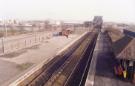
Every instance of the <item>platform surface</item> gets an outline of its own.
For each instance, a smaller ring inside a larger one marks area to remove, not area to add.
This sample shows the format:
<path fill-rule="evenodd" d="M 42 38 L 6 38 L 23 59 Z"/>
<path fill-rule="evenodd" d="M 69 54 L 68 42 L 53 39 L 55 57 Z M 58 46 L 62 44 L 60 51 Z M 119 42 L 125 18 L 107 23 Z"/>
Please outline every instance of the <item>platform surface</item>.
<path fill-rule="evenodd" d="M 111 42 L 109 36 L 105 33 L 100 33 L 98 37 L 96 46 L 94 52 L 94 53 L 91 64 L 87 78 L 85 85 L 86 86 L 135 86 L 135 85 L 131 84 L 131 83 L 117 77 L 116 76 L 114 73 L 113 67 L 115 66 L 113 65 L 117 65 L 117 61 L 115 57 L 111 48 Z"/>

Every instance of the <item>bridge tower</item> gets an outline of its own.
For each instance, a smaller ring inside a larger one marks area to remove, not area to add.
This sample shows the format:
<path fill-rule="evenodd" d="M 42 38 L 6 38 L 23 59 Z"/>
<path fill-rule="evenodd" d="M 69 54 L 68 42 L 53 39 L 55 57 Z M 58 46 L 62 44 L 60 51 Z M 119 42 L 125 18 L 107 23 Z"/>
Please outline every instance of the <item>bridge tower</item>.
<path fill-rule="evenodd" d="M 94 16 L 93 23 L 93 28 L 97 30 L 96 31 L 100 32 L 102 27 L 103 19 L 102 21 L 102 16 Z"/>

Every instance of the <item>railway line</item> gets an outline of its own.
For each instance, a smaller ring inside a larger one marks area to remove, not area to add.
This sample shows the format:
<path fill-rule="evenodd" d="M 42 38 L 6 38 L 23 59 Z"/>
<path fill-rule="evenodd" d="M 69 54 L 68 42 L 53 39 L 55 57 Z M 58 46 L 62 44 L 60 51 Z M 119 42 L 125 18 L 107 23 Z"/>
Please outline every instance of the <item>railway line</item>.
<path fill-rule="evenodd" d="M 28 76 L 21 78 L 24 80 L 19 79 L 14 83 L 9 86 L 115 86 L 133 86 L 132 84 L 121 80 L 117 77 L 116 76 L 114 72 L 114 67 L 117 67 L 119 63 L 115 57 L 115 55 L 111 46 L 112 44 L 111 38 L 109 36 L 107 31 L 101 29 L 102 27 L 102 17 L 100 16 L 98 16 L 94 18 L 93 27 L 92 31 L 87 33 L 85 33 L 78 38 L 73 44 L 65 48 L 62 49 L 65 50 L 57 54 L 54 58 L 50 60 L 46 63 L 44 63 L 33 72 L 28 73 Z"/>
<path fill-rule="evenodd" d="M 87 73 L 86 70 L 88 70 L 88 66 L 91 58 L 92 58 L 92 54 L 94 47 L 93 45 L 95 45 L 97 36 L 97 34 L 96 32 L 93 32 L 89 33 L 84 37 L 82 41 L 73 47 L 72 48 L 71 50 L 64 54 L 60 56 L 55 57 L 55 59 L 53 59 L 47 64 L 42 68 L 43 70 L 41 73 L 30 82 L 26 85 L 29 86 L 72 86 L 69 84 L 76 84 L 75 86 L 80 84 L 80 81 L 83 82 L 84 77 Z"/>
<path fill-rule="evenodd" d="M 111 47 L 111 40 L 109 36 L 106 32 L 100 32 L 100 33 L 92 31 L 82 36 L 80 40 L 79 38 L 74 44 L 67 48 L 66 47 L 67 50 L 63 53 L 58 55 L 40 68 L 41 73 L 36 73 L 36 71 L 32 73 L 33 76 L 28 78 L 29 79 L 25 78 L 24 81 L 20 82 L 18 82 L 20 83 L 15 85 L 13 84 L 9 86 L 104 86 L 110 86 L 114 85 L 119 86 L 134 86 L 130 83 L 126 82 L 120 80 L 115 76 L 113 68 L 117 61 L 113 53 L 113 51 Z"/>

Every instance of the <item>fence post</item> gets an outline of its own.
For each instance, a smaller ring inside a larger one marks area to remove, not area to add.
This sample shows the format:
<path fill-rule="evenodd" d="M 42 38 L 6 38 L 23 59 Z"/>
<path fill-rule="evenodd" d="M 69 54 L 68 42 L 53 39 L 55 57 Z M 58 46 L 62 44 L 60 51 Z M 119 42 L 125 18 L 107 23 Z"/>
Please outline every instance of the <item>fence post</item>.
<path fill-rule="evenodd" d="M 26 47 L 26 38 L 25 40 L 25 49 Z"/>
<path fill-rule="evenodd" d="M 3 53 L 5 53 L 4 46 L 4 37 L 2 37 L 2 49 Z"/>

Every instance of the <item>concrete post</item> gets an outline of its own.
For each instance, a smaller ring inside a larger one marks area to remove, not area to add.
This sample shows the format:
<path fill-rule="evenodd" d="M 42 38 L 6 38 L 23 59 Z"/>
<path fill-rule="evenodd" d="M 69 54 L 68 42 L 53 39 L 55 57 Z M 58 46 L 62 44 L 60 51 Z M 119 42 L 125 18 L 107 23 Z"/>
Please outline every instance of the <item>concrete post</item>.
<path fill-rule="evenodd" d="M 4 46 L 4 37 L 2 37 L 2 52 L 5 53 Z"/>

